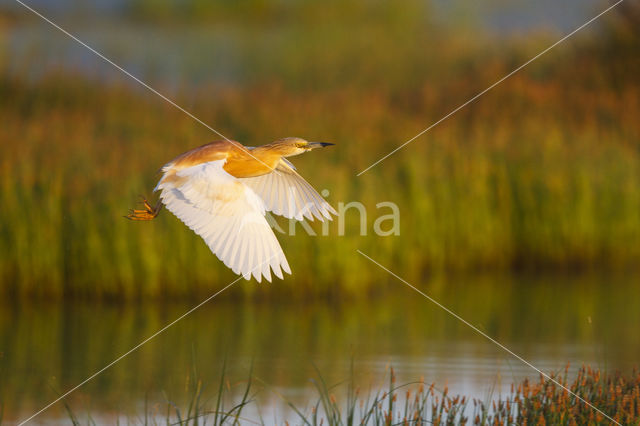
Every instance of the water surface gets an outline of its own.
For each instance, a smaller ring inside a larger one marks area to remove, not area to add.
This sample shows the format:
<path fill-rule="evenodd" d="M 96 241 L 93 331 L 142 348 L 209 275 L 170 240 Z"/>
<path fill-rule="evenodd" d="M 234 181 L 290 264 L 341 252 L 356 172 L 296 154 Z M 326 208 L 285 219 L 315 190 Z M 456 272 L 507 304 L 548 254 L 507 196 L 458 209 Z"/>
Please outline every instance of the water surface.
<path fill-rule="evenodd" d="M 393 366 L 400 382 L 420 380 L 485 400 L 507 390 L 512 382 L 539 376 L 536 372 L 400 282 L 387 293 L 374 300 L 297 303 L 285 301 L 234 301 L 229 298 L 214 299 L 75 392 L 67 401 L 77 413 L 90 412 L 95 419 L 132 418 L 142 415 L 145 397 L 150 407 L 170 400 L 180 404 L 186 398 L 185 386 L 194 369 L 204 385 L 205 399 L 214 397 L 225 358 L 232 393 L 241 393 L 252 363 L 258 402 L 246 413 L 269 423 L 294 418 L 283 397 L 306 409 L 316 402 L 312 379 L 317 379 L 316 367 L 329 384 L 348 379 L 353 361 L 355 382 L 362 390 L 385 388 L 389 364 Z M 572 372 L 584 363 L 610 371 L 617 369 L 628 372 L 637 365 L 640 343 L 637 326 L 640 321 L 640 301 L 637 295 L 637 277 L 551 277 L 534 278 L 475 277 L 446 281 L 435 280 L 417 285 L 438 301 L 544 371 L 559 372 L 570 362 Z M 5 405 L 5 419 L 11 421 L 28 416 L 55 398 L 58 391 L 68 390 L 189 309 L 193 304 L 98 305 L 72 302 L 61 304 L 4 304 L 0 311 L 0 393 Z M 66 415 L 59 403 L 38 417 L 40 421 L 54 421 Z M 257 285 L 242 281 L 237 285 Z"/>

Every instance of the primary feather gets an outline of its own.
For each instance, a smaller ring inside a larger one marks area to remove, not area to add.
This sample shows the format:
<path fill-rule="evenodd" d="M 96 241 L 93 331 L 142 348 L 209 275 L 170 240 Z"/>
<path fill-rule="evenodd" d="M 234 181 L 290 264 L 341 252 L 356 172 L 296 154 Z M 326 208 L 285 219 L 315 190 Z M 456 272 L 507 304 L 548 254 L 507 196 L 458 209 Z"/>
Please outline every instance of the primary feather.
<path fill-rule="evenodd" d="M 239 179 L 252 189 L 262 198 L 265 203 L 267 210 L 290 219 L 303 220 L 303 216 L 312 221 L 316 218 L 320 220 L 332 220 L 331 213 L 338 214 L 315 190 L 312 186 L 303 179 L 288 162 L 282 159 L 273 172 L 261 176 Z"/>

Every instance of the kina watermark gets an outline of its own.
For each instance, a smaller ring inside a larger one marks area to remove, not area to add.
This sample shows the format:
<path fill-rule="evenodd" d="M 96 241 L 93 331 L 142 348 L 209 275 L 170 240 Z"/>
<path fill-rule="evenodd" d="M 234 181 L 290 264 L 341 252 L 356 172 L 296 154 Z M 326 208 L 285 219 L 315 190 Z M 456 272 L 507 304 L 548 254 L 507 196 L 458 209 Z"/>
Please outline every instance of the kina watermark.
<path fill-rule="evenodd" d="M 400 236 L 401 214 L 399 206 L 394 201 L 381 201 L 376 203 L 373 210 L 360 201 L 340 201 L 335 204 L 337 215 L 330 220 L 322 220 L 320 230 L 316 230 L 308 220 L 288 219 L 287 224 L 283 226 L 269 211 L 266 215 L 267 221 L 273 230 L 281 234 L 295 236 L 297 232 L 303 232 L 311 236 L 326 236 L 335 235 L 339 236 L 352 235 L 356 229 L 359 236 L 366 236 L 372 233 L 379 237 Z M 326 198 L 331 192 L 324 188 L 320 194 Z M 302 208 L 302 212 L 311 210 L 311 205 Z"/>

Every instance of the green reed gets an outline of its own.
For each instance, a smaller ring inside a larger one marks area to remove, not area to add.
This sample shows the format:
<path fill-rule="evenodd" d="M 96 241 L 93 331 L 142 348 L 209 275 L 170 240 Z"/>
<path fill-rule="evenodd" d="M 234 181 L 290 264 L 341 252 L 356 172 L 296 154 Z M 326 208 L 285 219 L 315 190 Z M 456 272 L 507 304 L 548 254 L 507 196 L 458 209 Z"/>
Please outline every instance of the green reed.
<path fill-rule="evenodd" d="M 331 223 L 328 236 L 309 237 L 298 224 L 296 236 L 278 235 L 293 270 L 293 276 L 272 286 L 242 285 L 242 293 L 261 295 L 280 292 L 301 297 L 316 295 L 366 295 L 376 292 L 381 272 L 356 253 L 358 248 L 411 281 L 441 271 L 627 268 L 640 260 L 640 148 L 638 64 L 634 54 L 639 44 L 634 32 L 614 31 L 625 26 L 619 22 L 601 30 L 599 39 L 580 38 L 573 51 L 560 50 L 520 73 L 359 178 L 356 174 L 547 45 L 549 37 L 509 45 L 498 55 L 488 38 L 470 42 L 466 36 L 448 37 L 433 31 L 418 32 L 416 43 L 380 45 L 385 54 L 367 45 L 376 35 L 372 26 L 362 27 L 353 39 L 361 48 L 347 47 L 339 33 L 307 31 L 302 36 L 312 52 L 300 51 L 283 32 L 276 58 L 291 58 L 281 63 L 251 61 L 265 76 L 247 75 L 241 87 L 200 87 L 197 93 L 184 89 L 175 99 L 210 124 L 250 146 L 290 135 L 335 142 L 337 147 L 294 160 L 302 173 L 318 189 L 328 189 L 330 203 L 360 201 L 368 208 L 367 236 L 359 236 L 358 213 L 353 209 L 346 212 L 346 235 L 338 236 L 338 223 Z M 102 84 L 70 72 L 49 73 L 29 79 L 18 76 L 2 61 L 0 90 L 0 292 L 14 296 L 103 298 L 188 297 L 203 295 L 235 279 L 196 236 L 166 211 L 152 223 L 131 223 L 122 218 L 141 194 L 151 196 L 159 167 L 179 153 L 216 138 L 202 126 L 146 92 L 121 84 Z M 400 207 L 400 236 L 377 237 L 373 231 L 373 220 L 389 211 L 375 207 L 381 201 L 392 201 Z M 401 34 L 401 21 L 418 30 L 420 23 L 403 15 L 389 22 L 391 34 Z M 341 79 L 339 70 L 356 63 L 363 66 Z"/>
<path fill-rule="evenodd" d="M 295 418 L 294 424 L 315 426 L 327 424 L 333 426 L 373 425 L 387 426 L 394 425 L 521 425 L 526 424 L 583 425 L 607 425 L 612 423 L 601 412 L 621 424 L 640 425 L 640 374 L 635 371 L 628 377 L 619 373 L 607 374 L 583 365 L 572 382 L 567 379 L 567 372 L 551 375 L 553 381 L 542 376 L 537 381 L 526 379 L 512 386 L 509 394 L 484 401 L 450 393 L 446 386 L 442 389 L 423 380 L 397 385 L 393 368 L 389 369 L 388 388 L 364 395 L 352 379 L 337 385 L 328 386 L 319 374 L 315 381 L 317 396 L 316 401 L 310 401 L 310 408 L 299 408 L 289 403 Z M 202 403 L 202 381 L 194 378 L 188 380 L 186 403 L 182 406 L 167 399 L 150 410 L 146 400 L 143 415 L 127 420 L 133 424 L 212 425 L 264 424 L 264 419 L 243 417 L 242 410 L 255 402 L 251 379 L 246 382 L 243 389 L 236 397 L 222 373 L 215 403 Z M 81 424 L 69 405 L 64 405 L 74 426 Z M 343 400 L 335 395 L 345 391 L 347 397 Z M 232 408 L 225 408 L 224 400 L 231 401 Z M 588 401 L 592 407 L 579 400 L 575 394 Z M 93 424 L 90 415 L 87 424 Z M 555 381 L 567 389 L 560 388 Z"/>

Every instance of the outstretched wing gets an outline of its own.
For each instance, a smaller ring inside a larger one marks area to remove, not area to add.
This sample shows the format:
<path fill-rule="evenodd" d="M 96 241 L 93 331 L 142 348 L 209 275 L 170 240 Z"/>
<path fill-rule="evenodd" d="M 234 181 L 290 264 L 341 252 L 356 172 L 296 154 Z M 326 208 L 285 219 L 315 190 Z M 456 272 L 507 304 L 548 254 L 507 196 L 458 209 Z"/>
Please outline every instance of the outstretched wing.
<path fill-rule="evenodd" d="M 292 273 L 279 243 L 264 217 L 265 211 L 264 202 L 251 189 L 238 179 L 227 173 L 223 168 L 225 160 L 218 160 L 200 164 L 180 170 L 168 178 L 163 177 L 156 188 L 161 191 L 160 198 L 167 208 L 197 234 L 201 236 L 215 255 L 235 273 L 240 274 L 246 279 L 250 279 L 252 274 L 259 283 L 263 276 L 271 282 L 270 268 L 281 280 L 283 276 L 281 269 L 288 273 Z"/>
<path fill-rule="evenodd" d="M 337 213 L 312 186 L 299 175 L 291 163 L 283 158 L 274 171 L 257 177 L 243 178 L 238 179 L 251 188 L 265 203 L 267 210 L 290 219 L 302 220 L 303 216 L 309 220 L 313 221 L 315 217 L 322 221 L 326 220 L 332 220 L 331 214 L 337 215 Z"/>

